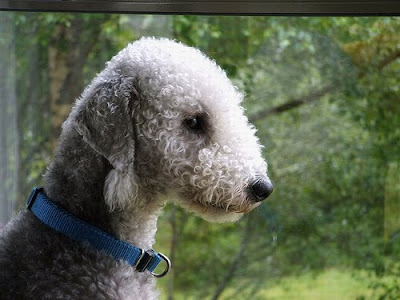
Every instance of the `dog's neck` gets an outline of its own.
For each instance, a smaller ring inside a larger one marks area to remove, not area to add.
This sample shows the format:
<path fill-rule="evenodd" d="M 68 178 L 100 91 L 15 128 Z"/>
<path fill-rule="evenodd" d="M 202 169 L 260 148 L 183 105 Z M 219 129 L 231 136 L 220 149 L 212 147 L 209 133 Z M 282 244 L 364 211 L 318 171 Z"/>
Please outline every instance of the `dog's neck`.
<path fill-rule="evenodd" d="M 50 198 L 62 207 L 79 218 L 137 247 L 145 249 L 150 249 L 154 243 L 155 237 L 158 214 L 161 207 L 157 205 L 142 207 L 133 207 L 126 211 L 115 210 L 111 212 L 104 199 L 104 186 L 107 175 L 112 169 L 112 167 L 105 158 L 97 153 L 88 145 L 84 142 L 80 136 L 72 132 L 70 132 L 61 137 L 60 142 L 52 162 L 48 170 L 45 175 L 45 191 Z"/>
<path fill-rule="evenodd" d="M 161 208 L 159 207 L 134 208 L 128 211 L 120 212 L 112 212 L 112 221 L 113 231 L 117 234 L 119 238 L 137 247 L 144 249 L 151 249 L 155 242 L 155 238 L 157 227 L 157 219 Z"/>

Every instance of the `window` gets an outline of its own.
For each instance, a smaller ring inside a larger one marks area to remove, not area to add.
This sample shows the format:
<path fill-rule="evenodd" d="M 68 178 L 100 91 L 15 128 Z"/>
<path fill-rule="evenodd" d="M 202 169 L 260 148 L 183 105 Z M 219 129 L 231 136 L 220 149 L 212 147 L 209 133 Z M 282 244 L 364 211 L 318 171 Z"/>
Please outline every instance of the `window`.
<path fill-rule="evenodd" d="M 14 11 L 0 11 L 0 88 L 0 221 L 1 227 L 21 209 L 32 187 L 43 184 L 42 178 L 57 143 L 62 124 L 75 100 L 94 76 L 103 69 L 104 63 L 130 42 L 143 36 L 164 36 L 200 49 L 222 66 L 238 88 L 246 93 L 246 114 L 257 128 L 275 187 L 272 196 L 248 217 L 235 224 L 209 224 L 173 206 L 168 206 L 160 218 L 156 245 L 167 254 L 174 252 L 174 272 L 158 283 L 166 298 L 168 294 L 178 299 L 320 299 L 375 299 L 380 296 L 398 298 L 400 235 L 400 130 L 400 18 L 387 15 L 399 13 L 399 8 L 389 0 L 378 5 L 368 1 L 358 7 L 360 13 L 371 14 L 376 10 L 382 16 L 300 16 L 306 14 L 343 14 L 356 12 L 348 2 L 339 7 L 328 1 L 305 3 L 293 0 L 290 4 L 269 3 L 272 14 L 293 12 L 296 16 L 271 16 L 251 15 L 264 6 L 257 1 L 251 1 L 242 15 L 240 10 L 233 16 L 210 14 L 225 9 L 221 0 L 210 7 L 200 0 L 182 8 L 181 14 L 153 14 L 157 12 L 179 12 L 173 1 L 163 6 L 151 6 L 150 1 L 137 8 L 142 14 L 121 14 L 122 9 L 135 10 L 129 2 L 107 3 L 104 9 L 115 13 L 88 13 L 78 2 L 0 1 L 2 8 Z M 58 4 L 64 12 L 43 12 L 45 5 L 55 11 Z M 244 10 L 243 1 L 230 1 Z M 33 11 L 16 11 L 23 8 Z"/>

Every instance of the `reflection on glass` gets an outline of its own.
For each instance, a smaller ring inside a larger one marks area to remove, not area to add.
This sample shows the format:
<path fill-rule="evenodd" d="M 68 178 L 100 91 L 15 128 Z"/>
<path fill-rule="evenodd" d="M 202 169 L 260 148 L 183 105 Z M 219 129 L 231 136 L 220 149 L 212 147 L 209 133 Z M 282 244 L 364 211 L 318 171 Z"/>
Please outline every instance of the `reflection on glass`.
<path fill-rule="evenodd" d="M 214 225 L 206 223 L 174 207 L 168 207 L 160 221 L 157 246 L 164 253 L 175 252 L 174 273 L 159 286 L 164 290 L 162 299 L 205 299 L 375 299 L 380 296 L 399 298 L 399 279 L 400 224 L 400 129 L 400 18 L 382 17 L 343 18 L 167 16 L 0 12 L 0 102 L 0 227 L 23 207 L 25 199 L 32 187 L 40 184 L 60 132 L 60 127 L 75 100 L 94 75 L 103 69 L 104 63 L 132 40 L 149 35 L 169 37 L 199 48 L 219 63 L 239 88 L 247 93 L 245 104 L 249 118 L 259 129 L 258 134 L 263 144 L 275 190 L 270 199 L 249 217 L 236 224 Z"/>

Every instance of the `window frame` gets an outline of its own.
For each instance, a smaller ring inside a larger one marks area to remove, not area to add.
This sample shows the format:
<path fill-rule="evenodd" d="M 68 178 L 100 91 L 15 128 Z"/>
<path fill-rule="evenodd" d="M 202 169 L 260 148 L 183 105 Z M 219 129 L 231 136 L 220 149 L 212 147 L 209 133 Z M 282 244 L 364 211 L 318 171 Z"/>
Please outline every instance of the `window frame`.
<path fill-rule="evenodd" d="M 0 0 L 0 10 L 21 11 L 41 11 L 64 12 L 97 12 L 120 13 L 149 14 L 185 14 L 228 15 L 289 15 L 306 16 L 310 15 L 323 16 L 358 16 L 362 15 L 369 16 L 400 15 L 400 5 L 399 1 L 391 0 L 362 0 L 350 1 L 342 0 L 338 1 L 332 0 L 293 0 L 283 1 L 275 0 L 271 1 L 265 0 L 215 0 L 217 1 L 203 0 L 194 1 L 190 0 L 165 0 L 161 1 L 147 0 L 120 0 L 116 1 L 102 0 Z"/>

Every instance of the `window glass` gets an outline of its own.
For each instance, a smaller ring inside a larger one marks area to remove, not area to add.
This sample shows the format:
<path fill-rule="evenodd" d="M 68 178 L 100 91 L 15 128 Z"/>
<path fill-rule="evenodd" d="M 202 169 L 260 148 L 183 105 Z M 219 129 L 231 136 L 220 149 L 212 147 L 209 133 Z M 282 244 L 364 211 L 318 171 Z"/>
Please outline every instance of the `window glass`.
<path fill-rule="evenodd" d="M 246 93 L 244 104 L 250 121 L 257 127 L 275 189 L 270 198 L 249 216 L 234 224 L 209 224 L 173 206 L 167 206 L 160 218 L 156 248 L 174 258 L 174 271 L 158 283 L 165 300 L 168 296 L 178 299 L 346 299 L 394 299 L 399 297 L 400 201 L 400 17 L 270 17 L 91 14 L 0 12 L 0 102 L 0 228 L 21 209 L 32 187 L 43 185 L 42 177 L 50 160 L 64 121 L 76 99 L 94 76 L 104 68 L 104 63 L 130 42 L 144 36 L 164 36 L 200 49 L 222 66 L 238 88 Z"/>

